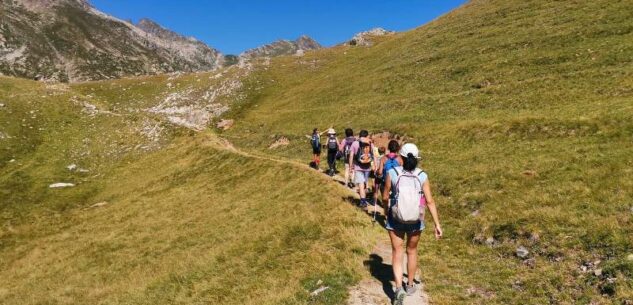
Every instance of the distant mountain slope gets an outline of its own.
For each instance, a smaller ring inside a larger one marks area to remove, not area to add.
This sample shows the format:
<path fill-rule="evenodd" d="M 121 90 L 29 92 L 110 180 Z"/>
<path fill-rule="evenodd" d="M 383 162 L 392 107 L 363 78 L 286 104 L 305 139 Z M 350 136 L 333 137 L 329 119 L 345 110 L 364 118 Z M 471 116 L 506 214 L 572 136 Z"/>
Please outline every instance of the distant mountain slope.
<path fill-rule="evenodd" d="M 303 52 L 309 50 L 313 50 L 323 48 L 320 44 L 309 36 L 304 35 L 293 41 L 287 40 L 281 40 L 246 51 L 239 56 L 246 59 L 252 58 L 269 57 L 273 57 L 285 55 L 291 55 Z"/>
<path fill-rule="evenodd" d="M 102 13 L 83 0 L 19 0 L 0 2 L 0 74 L 35 79 L 66 81 L 78 81 L 104 79 L 133 75 L 180 71 L 188 72 L 212 70 L 222 63 L 223 57 L 220 52 L 192 38 L 186 38 L 166 29 L 147 19 L 142 20 L 137 26 Z"/>

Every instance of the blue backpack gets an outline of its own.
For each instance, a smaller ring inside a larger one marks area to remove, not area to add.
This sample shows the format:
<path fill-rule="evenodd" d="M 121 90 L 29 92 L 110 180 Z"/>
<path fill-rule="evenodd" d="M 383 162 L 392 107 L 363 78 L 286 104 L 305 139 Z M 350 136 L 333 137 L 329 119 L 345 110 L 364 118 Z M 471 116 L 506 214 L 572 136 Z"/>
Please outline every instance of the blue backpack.
<path fill-rule="evenodd" d="M 398 159 L 396 155 L 394 158 L 390 158 L 388 155 L 386 160 L 383 166 L 383 176 L 385 176 L 388 171 L 397 167 L 401 166 L 398 161 Z"/>

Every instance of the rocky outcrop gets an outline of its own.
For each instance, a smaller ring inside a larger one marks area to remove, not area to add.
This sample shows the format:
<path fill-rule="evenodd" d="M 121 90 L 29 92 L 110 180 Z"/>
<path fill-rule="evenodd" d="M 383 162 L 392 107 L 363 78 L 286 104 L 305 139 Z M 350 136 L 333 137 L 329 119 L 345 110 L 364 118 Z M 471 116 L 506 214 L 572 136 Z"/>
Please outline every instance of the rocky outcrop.
<path fill-rule="evenodd" d="M 82 81 L 115 78 L 123 76 L 175 72 L 188 72 L 212 70 L 221 65 L 224 57 L 216 50 L 195 39 L 185 37 L 164 28 L 150 20 L 145 19 L 135 25 L 108 15 L 97 10 L 84 0 L 13 0 L 0 2 L 0 74 L 33 79 L 60 81 Z"/>
<path fill-rule="evenodd" d="M 323 48 L 320 44 L 308 36 L 304 35 L 293 41 L 287 40 L 281 40 L 253 49 L 246 51 L 239 56 L 243 60 L 253 59 L 254 58 L 273 57 L 285 55 L 293 55 L 298 53 L 302 53 L 309 50 L 313 50 Z"/>
<path fill-rule="evenodd" d="M 390 35 L 395 34 L 395 32 L 386 30 L 382 28 L 375 28 L 368 31 L 358 33 L 350 40 L 345 44 L 353 46 L 371 46 L 373 43 L 372 38 L 380 36 Z"/>

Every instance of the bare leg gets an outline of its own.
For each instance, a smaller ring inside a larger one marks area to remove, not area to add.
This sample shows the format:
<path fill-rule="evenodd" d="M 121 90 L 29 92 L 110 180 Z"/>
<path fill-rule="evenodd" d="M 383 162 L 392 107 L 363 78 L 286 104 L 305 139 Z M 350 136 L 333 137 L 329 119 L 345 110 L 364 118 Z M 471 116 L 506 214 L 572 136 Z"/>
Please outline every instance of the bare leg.
<path fill-rule="evenodd" d="M 414 281 L 415 274 L 417 270 L 417 248 L 420 237 L 420 231 L 407 235 L 407 248 L 406 246 L 407 257 L 408 285 L 413 285 Z"/>
<path fill-rule="evenodd" d="M 392 247 L 392 264 L 394 277 L 396 285 L 396 288 L 401 288 L 403 280 L 403 269 L 402 262 L 404 251 L 403 247 L 404 243 L 404 233 L 389 231 Z"/>

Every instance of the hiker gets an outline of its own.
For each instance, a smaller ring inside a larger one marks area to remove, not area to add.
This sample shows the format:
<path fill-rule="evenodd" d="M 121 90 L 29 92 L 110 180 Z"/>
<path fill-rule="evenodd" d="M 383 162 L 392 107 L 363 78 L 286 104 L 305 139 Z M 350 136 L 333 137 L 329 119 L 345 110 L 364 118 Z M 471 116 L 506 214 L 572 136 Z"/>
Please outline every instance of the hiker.
<path fill-rule="evenodd" d="M 421 232 L 425 227 L 423 210 L 428 206 L 435 225 L 435 238 L 440 239 L 443 235 L 435 202 L 432 196 L 428 177 L 426 173 L 418 168 L 419 151 L 416 145 L 409 143 L 402 146 L 400 150 L 400 155 L 403 162 L 401 166 L 396 166 L 386 172 L 385 188 L 383 194 L 383 201 L 387 219 L 385 226 L 389 233 L 392 245 L 392 264 L 396 287 L 394 304 L 402 305 L 406 295 L 412 295 L 418 288 L 413 281 L 417 268 L 417 247 Z M 402 287 L 403 281 L 403 270 L 402 261 L 405 236 L 406 236 L 407 272 L 408 279 L 406 289 Z"/>
<path fill-rule="evenodd" d="M 321 146 L 320 137 L 326 132 L 320 133 L 318 132 L 318 128 L 314 128 L 311 136 L 308 136 L 310 139 L 311 146 L 313 151 L 313 160 L 311 163 L 311 167 L 318 169 L 320 164 Z"/>
<path fill-rule="evenodd" d="M 379 173 L 379 169 L 380 163 L 382 159 L 386 152 L 386 149 L 383 145 L 379 148 L 375 149 L 374 153 L 375 167 L 375 171 L 373 175 L 374 177 L 373 202 L 375 206 L 378 202 L 379 194 L 378 192 L 382 190 L 382 186 L 384 181 L 382 176 Z M 375 209 L 374 212 L 375 215 Z"/>
<path fill-rule="evenodd" d="M 360 198 L 360 202 L 359 206 L 363 208 L 367 207 L 366 191 L 371 171 L 375 169 L 374 157 L 372 152 L 373 146 L 368 136 L 369 134 L 367 130 L 362 130 L 359 134 L 359 138 L 350 146 L 350 155 L 348 161 L 351 168 L 353 167 L 354 177 L 354 182 L 358 188 Z"/>
<path fill-rule="evenodd" d="M 352 173 L 352 168 L 350 165 L 349 161 L 351 153 L 351 148 L 352 144 L 356 141 L 353 131 L 350 127 L 345 130 L 345 138 L 341 140 L 339 146 L 339 150 L 341 154 L 344 159 L 344 168 L 345 166 L 344 183 L 350 188 L 354 187 L 353 183 L 350 181 Z"/>
<path fill-rule="evenodd" d="M 402 165 L 403 161 L 402 157 L 398 153 L 400 148 L 400 144 L 395 140 L 390 140 L 387 147 L 389 152 L 381 158 L 378 166 L 377 175 L 378 177 L 382 177 L 384 182 L 385 173 L 391 169 Z"/>
<path fill-rule="evenodd" d="M 328 176 L 334 176 L 336 173 L 336 157 L 339 152 L 339 143 L 336 137 L 336 133 L 334 129 L 330 128 L 327 133 L 328 133 L 328 138 L 326 143 L 327 151 L 328 171 Z"/>

